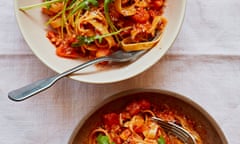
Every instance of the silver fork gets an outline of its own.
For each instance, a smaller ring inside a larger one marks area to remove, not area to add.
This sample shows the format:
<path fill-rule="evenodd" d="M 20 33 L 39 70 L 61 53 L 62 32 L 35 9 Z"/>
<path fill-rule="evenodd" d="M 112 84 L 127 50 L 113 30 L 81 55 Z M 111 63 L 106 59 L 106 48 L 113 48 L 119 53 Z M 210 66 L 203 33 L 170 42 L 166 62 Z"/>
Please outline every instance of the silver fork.
<path fill-rule="evenodd" d="M 94 59 L 82 64 L 75 67 L 64 72 L 51 77 L 47 78 L 37 81 L 18 89 L 12 91 L 8 93 L 8 96 L 11 100 L 16 101 L 21 101 L 26 99 L 40 92 L 45 90 L 50 87 L 57 81 L 62 78 L 71 74 L 87 67 L 94 64 L 105 61 L 114 62 L 125 62 L 132 61 L 136 59 L 144 53 L 147 51 L 145 50 L 137 51 L 127 52 L 120 50 L 108 56 L 101 57 Z"/>
<path fill-rule="evenodd" d="M 194 137 L 186 130 L 183 128 L 171 122 L 167 122 L 161 119 L 156 117 L 152 117 L 152 120 L 156 121 L 163 129 L 172 134 L 178 138 L 183 142 L 185 143 L 183 144 L 197 144 Z"/>

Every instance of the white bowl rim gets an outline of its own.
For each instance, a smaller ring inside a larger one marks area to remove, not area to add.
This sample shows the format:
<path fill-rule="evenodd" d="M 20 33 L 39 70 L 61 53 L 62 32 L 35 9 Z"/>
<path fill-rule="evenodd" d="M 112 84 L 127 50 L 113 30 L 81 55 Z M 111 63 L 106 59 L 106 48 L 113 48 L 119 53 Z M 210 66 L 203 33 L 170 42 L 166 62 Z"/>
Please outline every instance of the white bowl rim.
<path fill-rule="evenodd" d="M 167 51 L 173 44 L 177 37 L 180 31 L 184 20 L 186 8 L 186 4 L 187 0 L 182 0 L 181 2 L 182 10 L 180 14 L 179 13 L 180 19 L 179 17 L 180 20 L 178 24 L 176 26 L 176 31 L 174 31 L 174 36 L 169 44 L 170 45 L 164 46 L 168 48 L 161 49 L 161 54 L 156 58 L 149 64 L 142 67 L 138 67 L 138 70 L 136 71 L 131 71 L 131 73 L 125 74 L 123 73 L 126 71 L 121 72 L 118 76 L 112 77 L 111 76 L 111 80 L 107 79 L 91 79 L 90 77 L 74 76 L 69 76 L 71 79 L 76 80 L 81 82 L 97 84 L 103 84 L 119 82 L 125 80 L 129 79 L 139 74 L 140 74 L 148 69 L 158 62 Z M 51 64 L 39 54 L 38 54 L 37 50 L 33 48 L 33 44 L 32 43 L 27 37 L 28 37 L 20 21 L 20 19 L 18 16 L 18 14 L 16 14 L 16 18 L 21 32 L 26 42 L 35 55 L 39 58 L 38 59 L 47 66 L 54 71 L 58 73 L 61 73 L 65 71 L 55 67 Z M 14 1 L 15 7 L 15 13 L 19 13 L 19 11 L 17 5 L 17 0 Z"/>

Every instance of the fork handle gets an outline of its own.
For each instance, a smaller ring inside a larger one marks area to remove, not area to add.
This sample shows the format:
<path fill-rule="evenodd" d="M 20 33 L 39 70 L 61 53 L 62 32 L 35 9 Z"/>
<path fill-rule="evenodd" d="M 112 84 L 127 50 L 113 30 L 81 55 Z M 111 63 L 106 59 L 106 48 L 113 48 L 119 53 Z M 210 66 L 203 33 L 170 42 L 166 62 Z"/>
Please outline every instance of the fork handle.
<path fill-rule="evenodd" d="M 22 101 L 28 98 L 33 96 L 34 95 L 47 89 L 53 85 L 56 82 L 60 79 L 73 73 L 80 70 L 85 68 L 96 63 L 102 62 L 105 61 L 109 61 L 111 60 L 107 57 L 102 57 L 91 60 L 75 67 L 68 70 L 64 72 L 48 78 L 40 80 L 37 81 L 23 87 L 12 91 L 8 93 L 9 100 L 10 99 L 14 101 Z"/>

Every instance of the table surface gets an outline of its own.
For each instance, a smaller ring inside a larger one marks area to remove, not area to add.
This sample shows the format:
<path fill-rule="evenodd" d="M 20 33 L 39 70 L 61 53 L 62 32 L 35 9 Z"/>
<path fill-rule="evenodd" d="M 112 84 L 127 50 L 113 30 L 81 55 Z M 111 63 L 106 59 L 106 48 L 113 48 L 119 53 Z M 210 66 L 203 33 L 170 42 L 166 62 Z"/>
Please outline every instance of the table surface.
<path fill-rule="evenodd" d="M 24 40 L 17 24 L 14 12 L 14 1 L 1 0 L 0 7 L 1 11 L 0 16 L 0 87 L 0 144 L 33 144 L 37 142 L 39 144 L 63 144 L 67 142 L 71 133 L 79 121 L 96 105 L 112 94 L 133 88 L 153 88 L 170 90 L 187 96 L 200 105 L 214 118 L 224 132 L 229 143 L 234 144 L 240 143 L 240 46 L 240 16 L 240 4 L 239 0 L 212 0 L 208 1 L 198 0 L 188 0 L 187 5 L 186 14 L 182 29 L 177 39 L 174 44 L 163 58 L 151 68 L 139 75 L 131 79 L 111 84 L 98 85 L 78 82 L 68 78 L 65 78 L 57 83 L 50 89 L 32 98 L 22 102 L 17 103 L 9 100 L 7 96 L 8 92 L 39 79 L 56 74 L 35 57 L 32 52 Z"/>

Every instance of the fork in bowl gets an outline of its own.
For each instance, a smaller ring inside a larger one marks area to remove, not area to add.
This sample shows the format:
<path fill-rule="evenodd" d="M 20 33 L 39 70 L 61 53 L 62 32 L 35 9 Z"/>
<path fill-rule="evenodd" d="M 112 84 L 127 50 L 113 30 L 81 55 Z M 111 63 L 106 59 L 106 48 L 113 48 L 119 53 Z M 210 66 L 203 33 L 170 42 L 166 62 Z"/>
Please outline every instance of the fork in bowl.
<path fill-rule="evenodd" d="M 197 144 L 194 138 L 188 131 L 181 127 L 171 122 L 167 122 L 161 119 L 156 117 L 152 117 L 152 120 L 158 123 L 163 129 L 172 134 L 178 138 L 183 142 L 186 144 Z"/>
<path fill-rule="evenodd" d="M 122 50 L 119 50 L 108 56 L 105 56 L 94 59 L 77 66 L 70 69 L 62 73 L 54 75 L 54 76 L 40 80 L 37 81 L 18 89 L 12 91 L 8 93 L 9 100 L 10 99 L 14 101 L 21 101 L 26 99 L 40 92 L 45 90 L 50 87 L 56 82 L 60 79 L 71 74 L 87 67 L 94 64 L 105 61 L 112 62 L 126 62 L 135 60 L 140 56 L 148 50 L 143 50 L 126 52 Z"/>

